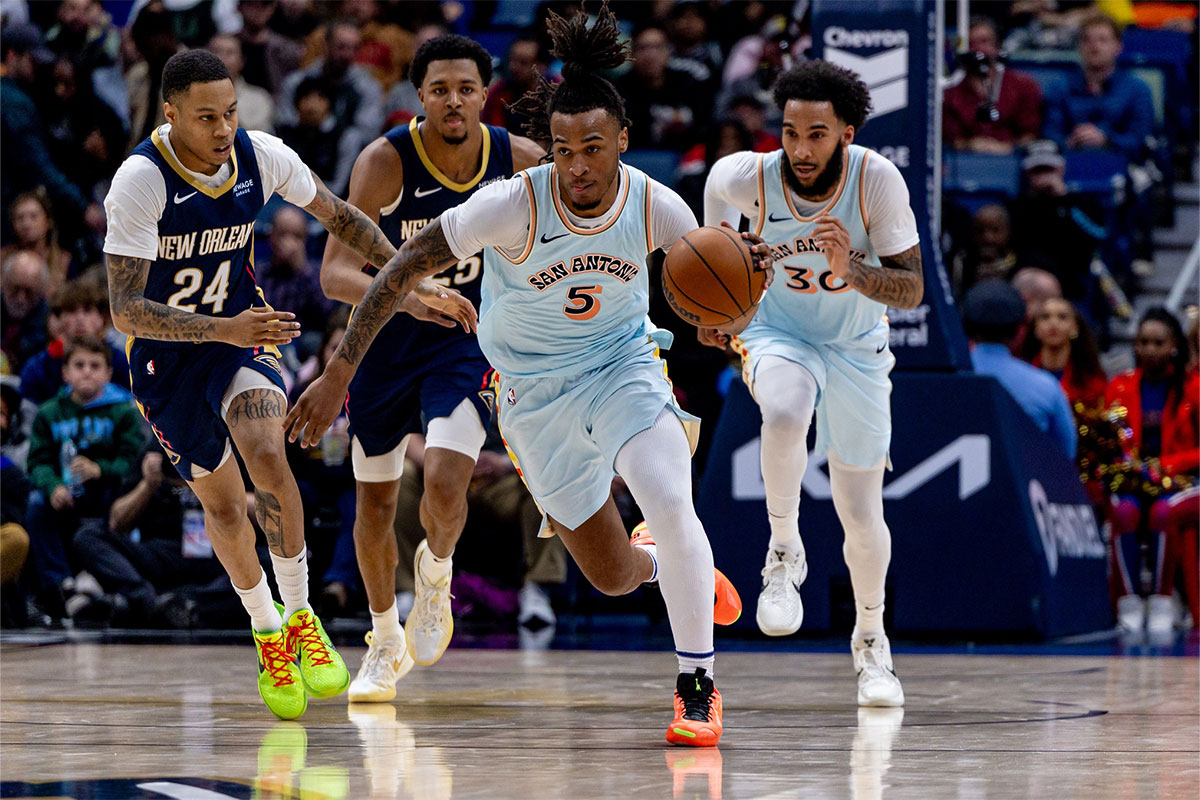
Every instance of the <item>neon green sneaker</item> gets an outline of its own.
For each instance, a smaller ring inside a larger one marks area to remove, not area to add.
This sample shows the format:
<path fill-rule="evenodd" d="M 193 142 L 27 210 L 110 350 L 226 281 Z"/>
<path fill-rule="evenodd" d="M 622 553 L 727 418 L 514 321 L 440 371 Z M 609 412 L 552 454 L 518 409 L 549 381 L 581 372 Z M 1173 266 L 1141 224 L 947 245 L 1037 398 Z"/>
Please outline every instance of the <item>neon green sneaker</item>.
<path fill-rule="evenodd" d="M 274 727 L 262 738 L 257 755 L 257 774 L 252 785 L 252 798 L 258 799 L 295 797 L 296 776 L 305 768 L 307 737 L 305 728 L 299 722 L 276 722 Z"/>
<path fill-rule="evenodd" d="M 299 609 L 285 623 L 288 650 L 296 656 L 299 664 L 299 672 L 305 689 L 310 696 L 321 698 L 333 697 L 346 691 L 351 679 L 343 660 L 334 648 L 318 617 L 310 609 Z M 280 607 L 281 616 L 284 610 Z"/>
<path fill-rule="evenodd" d="M 283 631 L 263 633 L 252 631 L 257 653 L 259 669 L 258 684 L 259 693 L 267 707 L 280 719 L 296 719 L 306 711 L 307 698 L 300 671 Z"/>

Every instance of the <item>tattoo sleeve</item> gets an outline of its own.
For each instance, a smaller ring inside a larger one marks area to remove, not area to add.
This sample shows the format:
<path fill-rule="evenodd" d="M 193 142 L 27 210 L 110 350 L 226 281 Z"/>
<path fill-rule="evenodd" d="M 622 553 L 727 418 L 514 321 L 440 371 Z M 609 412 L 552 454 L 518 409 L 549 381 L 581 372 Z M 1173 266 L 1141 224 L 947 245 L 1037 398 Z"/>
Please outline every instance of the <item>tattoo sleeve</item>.
<path fill-rule="evenodd" d="M 122 332 L 141 338 L 177 342 L 198 342 L 213 341 L 218 318 L 186 311 L 147 299 L 144 294 L 148 274 L 152 262 L 144 258 L 106 254 L 111 313 L 115 319 L 123 322 Z"/>
<path fill-rule="evenodd" d="M 916 245 L 900 253 L 880 258 L 882 267 L 873 267 L 852 261 L 848 283 L 859 292 L 869 298 L 897 308 L 910 309 L 916 307 L 922 299 L 924 286 L 920 245 Z"/>
<path fill-rule="evenodd" d="M 438 218 L 431 222 L 416 235 L 406 241 L 401 248 L 380 270 L 354 314 L 334 357 L 355 366 L 359 363 L 378 331 L 400 307 L 405 298 L 423 277 L 436 274 L 458 260 L 451 250 Z"/>
<path fill-rule="evenodd" d="M 383 267 L 396 253 L 395 247 L 390 243 L 377 224 L 359 209 L 334 195 L 318 179 L 316 197 L 306 208 L 333 235 L 367 262 L 377 267 Z"/>

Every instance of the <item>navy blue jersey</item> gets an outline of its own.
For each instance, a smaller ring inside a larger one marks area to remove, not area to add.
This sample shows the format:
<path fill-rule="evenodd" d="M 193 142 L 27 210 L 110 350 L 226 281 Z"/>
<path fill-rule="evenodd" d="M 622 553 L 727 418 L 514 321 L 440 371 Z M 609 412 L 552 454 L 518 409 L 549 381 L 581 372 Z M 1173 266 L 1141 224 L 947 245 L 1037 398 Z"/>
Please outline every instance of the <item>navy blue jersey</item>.
<path fill-rule="evenodd" d="M 434 165 L 425 152 L 418 132 L 419 116 L 405 126 L 397 126 L 384 135 L 401 157 L 403 172 L 403 189 L 397 201 L 381 210 L 380 227 L 396 248 L 448 209 L 460 204 L 482 186 L 511 177 L 513 173 L 512 152 L 508 133 L 505 129 L 481 124 L 484 133 L 480 169 L 468 182 L 459 184 L 449 179 Z M 396 376 L 391 367 L 414 363 L 422 363 L 439 350 L 453 346 L 460 352 L 463 339 L 476 340 L 476 336 L 456 327 L 452 329 L 416 320 L 407 314 L 396 314 L 380 331 L 365 356 L 359 375 L 383 369 L 382 374 L 394 380 Z M 459 262 L 436 276 L 435 280 L 460 292 L 478 308 L 481 301 L 482 254 L 477 254 Z"/>
<path fill-rule="evenodd" d="M 149 159 L 161 170 L 166 186 L 166 205 L 158 224 L 158 253 L 150 267 L 144 294 L 147 299 L 187 311 L 211 316 L 232 317 L 253 306 L 266 305 L 255 282 L 253 259 L 253 225 L 265 203 L 261 175 L 251 139 L 244 129 L 237 129 L 232 154 L 233 173 L 220 187 L 212 188 L 192 178 L 169 151 L 156 130 L 131 152 Z M 138 339 L 133 342 L 133 351 L 146 347 L 158 350 L 185 350 L 198 346 L 193 343 L 176 343 Z"/>

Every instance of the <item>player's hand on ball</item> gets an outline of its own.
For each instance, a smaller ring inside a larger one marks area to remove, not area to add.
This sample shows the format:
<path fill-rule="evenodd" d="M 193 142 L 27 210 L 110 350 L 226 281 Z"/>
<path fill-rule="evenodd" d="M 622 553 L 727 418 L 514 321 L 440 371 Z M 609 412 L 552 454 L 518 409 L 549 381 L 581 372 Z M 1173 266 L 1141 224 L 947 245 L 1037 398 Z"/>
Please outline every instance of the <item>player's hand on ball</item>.
<path fill-rule="evenodd" d="M 715 328 L 709 328 L 699 327 L 697 330 L 698 340 L 701 344 L 723 350 L 729 345 L 730 336 Z"/>
<path fill-rule="evenodd" d="M 265 307 L 252 307 L 231 318 L 219 318 L 218 323 L 221 327 L 219 340 L 239 347 L 280 346 L 288 344 L 300 334 L 300 323 L 292 321 L 296 318 L 293 313 L 273 310 Z"/>
<path fill-rule="evenodd" d="M 425 278 L 417 286 L 413 293 L 417 301 L 411 303 L 406 300 L 404 310 L 418 320 L 427 321 L 450 328 L 460 325 L 465 332 L 476 332 L 478 318 L 476 310 L 469 300 L 456 290 L 442 286 L 431 280 Z"/>
<path fill-rule="evenodd" d="M 741 232 L 741 237 L 749 243 L 754 265 L 756 271 L 764 272 L 763 294 L 769 288 L 774 278 L 774 270 L 773 257 L 769 247 L 761 237 L 756 234 L 748 232 Z M 733 226 L 725 221 L 721 221 L 722 226 L 733 230 Z"/>
<path fill-rule="evenodd" d="M 829 215 L 825 215 L 817 218 L 813 237 L 822 250 L 834 276 L 845 281 L 850 273 L 850 238 L 848 230 L 838 218 Z"/>
<path fill-rule="evenodd" d="M 296 442 L 299 437 L 302 449 L 319 444 L 322 437 L 338 416 L 345 401 L 348 385 L 329 375 L 327 371 L 313 381 L 293 405 L 283 423 L 284 432 L 290 442 Z"/>

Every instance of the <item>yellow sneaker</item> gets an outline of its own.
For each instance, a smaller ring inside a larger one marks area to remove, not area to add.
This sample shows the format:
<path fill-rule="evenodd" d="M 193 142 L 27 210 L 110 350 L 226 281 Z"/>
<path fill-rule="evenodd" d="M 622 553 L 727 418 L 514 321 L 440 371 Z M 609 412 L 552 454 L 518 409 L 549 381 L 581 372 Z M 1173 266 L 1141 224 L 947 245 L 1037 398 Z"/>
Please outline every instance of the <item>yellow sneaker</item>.
<path fill-rule="evenodd" d="M 289 647 L 283 631 L 264 633 L 252 631 L 257 653 L 259 670 L 258 683 L 259 693 L 267 707 L 280 719 L 296 719 L 306 711 L 307 697 L 300 672 L 293 654 Z"/>
<path fill-rule="evenodd" d="M 296 656 L 304 689 L 313 697 L 324 698 L 335 696 L 345 691 L 350 684 L 350 677 L 344 662 L 333 646 L 317 616 L 310 609 L 300 609 L 292 614 L 283 627 L 286 633 L 288 651 Z"/>

